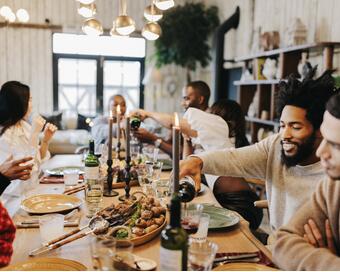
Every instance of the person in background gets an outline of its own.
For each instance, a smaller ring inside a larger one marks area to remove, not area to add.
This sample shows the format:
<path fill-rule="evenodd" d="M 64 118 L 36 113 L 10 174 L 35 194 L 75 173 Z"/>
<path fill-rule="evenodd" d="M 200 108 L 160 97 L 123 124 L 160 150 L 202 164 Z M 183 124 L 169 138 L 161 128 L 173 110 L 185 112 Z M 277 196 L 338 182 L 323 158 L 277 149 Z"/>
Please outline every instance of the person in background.
<path fill-rule="evenodd" d="M 14 240 L 15 236 L 16 229 L 7 211 L 0 202 L 0 267 L 2 267 L 6 266 L 10 263 L 11 257 L 13 253 L 13 248 L 12 244 Z"/>
<path fill-rule="evenodd" d="M 181 105 L 185 111 L 190 107 L 206 111 L 208 107 L 210 95 L 210 88 L 205 82 L 201 81 L 193 81 L 188 84 L 183 88 L 183 92 Z M 134 132 L 134 136 L 138 138 L 141 142 L 155 145 L 155 147 L 159 148 L 171 156 L 172 154 L 172 136 L 170 131 L 168 138 L 165 139 L 151 132 L 144 128 L 140 128 Z M 173 122 L 173 115 L 165 113 L 153 112 L 146 111 L 141 109 L 132 112 L 131 115 L 136 115 L 140 116 L 142 120 L 147 118 L 151 118 L 164 127 L 168 129 L 172 128 Z"/>
<path fill-rule="evenodd" d="M 332 97 L 327 104 L 326 109 L 321 127 L 321 132 L 324 138 L 317 151 L 317 156 L 321 158 L 321 163 L 329 178 L 321 182 L 312 196 L 298 211 L 289 222 L 278 230 L 277 237 L 273 252 L 274 262 L 281 268 L 285 270 L 314 270 L 318 271 L 327 270 L 340 270 L 340 228 L 339 224 L 340 220 L 340 132 L 340 93 Z"/>
<path fill-rule="evenodd" d="M 12 160 L 11 156 L 10 158 L 0 165 L 0 196 L 7 187 L 9 184 L 10 186 L 10 181 L 18 179 L 23 180 L 27 180 L 30 178 L 33 165 L 32 163 L 25 164 L 25 163 L 30 161 L 34 158 L 30 157 L 27 157 L 22 159 L 16 160 Z"/>
<path fill-rule="evenodd" d="M 0 164 L 1 164 L 13 157 L 20 159 L 27 157 L 33 157 L 33 162 L 32 175 L 34 174 L 36 180 L 40 165 L 45 160 L 49 159 L 50 155 L 48 151 L 48 146 L 51 139 L 57 129 L 53 124 L 48 123 L 40 116 L 33 117 L 32 126 L 27 122 L 32 112 L 32 98 L 29 87 L 17 81 L 8 81 L 0 88 Z M 11 190 L 15 191 L 20 184 L 20 182 L 12 182 L 3 193 L 5 193 Z M 39 134 L 43 129 L 43 136 L 39 144 Z"/>
<path fill-rule="evenodd" d="M 319 79 L 313 80 L 316 71 L 315 67 L 301 83 L 294 75 L 289 76 L 288 81 L 280 81 L 276 105 L 277 113 L 280 118 L 280 132 L 251 146 L 234 149 L 207 152 L 192 156 L 181 162 L 180 171 L 180 177 L 190 176 L 195 180 L 197 189 L 199 191 L 201 173 L 223 176 L 229 176 L 261 179 L 266 181 L 266 189 L 269 206 L 270 220 L 270 225 L 273 231 L 287 223 L 299 207 L 308 200 L 325 174 L 322 169 L 319 158 L 314 154 L 322 139 L 320 132 L 320 127 L 326 102 L 334 93 L 335 86 L 331 71 L 325 71 Z M 276 233 L 273 233 L 269 242 L 273 241 Z"/>
<path fill-rule="evenodd" d="M 102 116 L 98 117 L 93 120 L 93 125 L 91 129 L 92 138 L 95 140 L 95 144 L 99 144 L 104 143 L 107 141 L 109 135 L 108 126 L 108 120 L 110 111 L 112 111 L 114 124 L 112 128 L 113 132 L 112 133 L 113 137 L 116 137 L 117 131 L 117 109 L 118 105 L 120 106 L 121 116 L 122 119 L 125 115 L 126 111 L 126 102 L 123 96 L 118 94 L 110 97 L 107 112 L 108 116 Z M 123 127 L 123 122 L 121 127 Z"/>

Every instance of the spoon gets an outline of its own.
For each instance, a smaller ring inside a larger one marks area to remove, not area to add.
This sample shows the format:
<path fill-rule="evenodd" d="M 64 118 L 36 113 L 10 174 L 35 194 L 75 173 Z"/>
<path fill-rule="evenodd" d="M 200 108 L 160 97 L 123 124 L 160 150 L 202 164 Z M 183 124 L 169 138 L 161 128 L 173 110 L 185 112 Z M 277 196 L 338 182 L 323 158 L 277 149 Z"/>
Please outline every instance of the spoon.
<path fill-rule="evenodd" d="M 83 227 L 75 232 L 76 230 L 62 236 L 56 239 L 51 241 L 42 247 L 39 248 L 34 250 L 29 253 L 29 256 L 35 256 L 49 251 L 60 247 L 73 241 L 77 240 L 86 236 L 91 233 L 100 234 L 106 231 L 109 227 L 109 222 L 100 216 L 96 216 L 91 219 L 88 225 Z M 82 233 L 76 235 L 68 239 L 64 239 L 78 232 L 88 227 L 90 229 L 89 230 Z"/>

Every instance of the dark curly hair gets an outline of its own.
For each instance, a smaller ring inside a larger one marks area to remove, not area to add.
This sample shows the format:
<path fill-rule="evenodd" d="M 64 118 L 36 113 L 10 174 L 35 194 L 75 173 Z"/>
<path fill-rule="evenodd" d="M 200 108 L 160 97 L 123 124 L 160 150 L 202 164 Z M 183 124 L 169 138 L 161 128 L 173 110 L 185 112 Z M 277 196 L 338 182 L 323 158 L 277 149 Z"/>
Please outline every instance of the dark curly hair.
<path fill-rule="evenodd" d="M 289 105 L 298 107 L 306 110 L 306 118 L 313 125 L 314 131 L 319 129 L 323 119 L 323 114 L 325 110 L 326 104 L 330 97 L 335 94 L 336 89 L 335 85 L 335 81 L 331 74 L 336 70 L 326 70 L 318 79 L 313 79 L 318 66 L 315 66 L 309 73 L 303 81 L 301 81 L 293 74 L 288 77 L 288 81 L 280 81 L 279 86 L 279 90 L 276 97 L 276 111 L 279 117 L 280 116 L 285 106 Z"/>
<path fill-rule="evenodd" d="M 10 127 L 14 125 L 24 117 L 27 111 L 30 97 L 30 90 L 28 86 L 17 81 L 8 81 L 2 85 L 0 92 L 0 136 Z"/>
<path fill-rule="evenodd" d="M 338 119 L 340 119 L 340 91 L 338 88 L 337 93 L 337 94 L 331 97 L 329 101 L 327 102 L 326 106 L 326 110 L 333 116 Z"/>
<path fill-rule="evenodd" d="M 240 105 L 235 101 L 226 99 L 223 99 L 216 102 L 211 106 L 210 111 L 211 113 L 222 117 L 227 123 L 229 127 L 229 137 L 235 137 L 235 147 L 237 148 L 249 145 L 249 143 L 246 137 L 246 133 L 245 116 L 242 110 Z"/>

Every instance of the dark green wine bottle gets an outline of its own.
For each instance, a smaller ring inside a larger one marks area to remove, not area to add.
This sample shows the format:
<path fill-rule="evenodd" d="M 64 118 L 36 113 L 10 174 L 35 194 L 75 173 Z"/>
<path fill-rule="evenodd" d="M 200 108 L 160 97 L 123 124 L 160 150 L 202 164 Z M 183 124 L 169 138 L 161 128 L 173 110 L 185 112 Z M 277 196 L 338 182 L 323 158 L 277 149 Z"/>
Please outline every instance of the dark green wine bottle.
<path fill-rule="evenodd" d="M 181 219 L 181 203 L 177 193 L 174 193 L 171 200 L 170 211 L 170 224 L 162 232 L 161 237 L 160 260 L 160 271 L 187 271 L 188 240 L 188 236 L 185 230 L 181 226 L 180 217 Z"/>
<path fill-rule="evenodd" d="M 130 121 L 130 125 L 132 130 L 136 130 L 140 127 L 141 123 L 141 120 L 139 116 L 135 116 L 131 117 Z"/>
<path fill-rule="evenodd" d="M 91 140 L 89 142 L 89 152 L 85 159 L 85 174 L 84 179 L 85 177 L 85 182 L 89 185 L 93 183 L 97 183 L 95 181 L 99 179 L 99 161 L 97 157 L 94 153 L 94 142 L 95 141 Z"/>

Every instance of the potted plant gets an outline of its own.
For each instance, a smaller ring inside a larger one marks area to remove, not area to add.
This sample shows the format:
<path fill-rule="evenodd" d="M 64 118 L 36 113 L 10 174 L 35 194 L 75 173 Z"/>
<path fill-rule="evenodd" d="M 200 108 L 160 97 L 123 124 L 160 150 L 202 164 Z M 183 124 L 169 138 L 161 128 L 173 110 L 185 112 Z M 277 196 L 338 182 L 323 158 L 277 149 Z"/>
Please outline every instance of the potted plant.
<path fill-rule="evenodd" d="M 198 63 L 203 67 L 206 67 L 211 59 L 210 52 L 210 46 L 208 43 L 208 38 L 219 24 L 218 9 L 216 6 L 207 7 L 202 3 L 186 3 L 185 5 L 176 7 L 166 12 L 159 23 L 162 29 L 162 34 L 159 39 L 155 41 L 155 47 L 156 51 L 155 55 L 156 59 L 156 65 L 159 67 L 173 63 L 187 69 L 187 80 L 190 81 L 190 71 L 195 71 Z"/>

